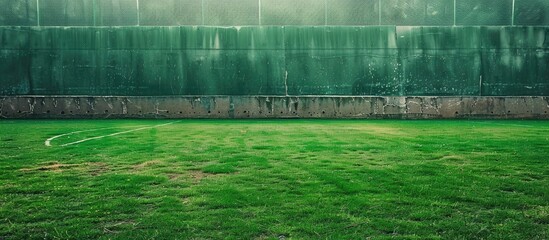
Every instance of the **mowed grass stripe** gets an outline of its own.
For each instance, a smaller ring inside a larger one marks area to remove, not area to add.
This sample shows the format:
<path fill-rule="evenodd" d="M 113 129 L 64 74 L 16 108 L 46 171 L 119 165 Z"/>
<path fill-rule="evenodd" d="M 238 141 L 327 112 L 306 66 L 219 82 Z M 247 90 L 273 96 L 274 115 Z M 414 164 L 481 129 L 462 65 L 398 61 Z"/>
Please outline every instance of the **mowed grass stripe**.
<path fill-rule="evenodd" d="M 65 147 L 44 147 L 44 140 L 55 135 L 84 129 L 113 128 L 96 134 L 105 135 L 136 128 L 163 124 L 170 121 L 107 120 L 95 121 L 0 121 L 0 238 L 13 239 L 61 238 L 140 239 L 150 238 L 207 239 L 230 238 L 246 239 L 389 238 L 413 239 L 438 238 L 549 239 L 549 158 L 549 121 L 356 121 L 300 120 L 264 121 L 186 120 L 158 128 L 151 128 Z M 75 137 L 69 139 L 55 139 L 54 145 L 74 141 Z M 76 136 L 81 139 L 97 136 L 86 134 Z"/>

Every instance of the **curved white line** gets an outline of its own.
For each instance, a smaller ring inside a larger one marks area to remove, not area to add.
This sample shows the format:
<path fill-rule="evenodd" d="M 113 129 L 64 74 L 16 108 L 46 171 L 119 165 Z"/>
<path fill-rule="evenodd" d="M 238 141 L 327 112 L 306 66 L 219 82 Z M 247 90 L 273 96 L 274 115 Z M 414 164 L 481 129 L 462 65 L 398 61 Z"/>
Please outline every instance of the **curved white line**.
<path fill-rule="evenodd" d="M 88 130 L 76 131 L 63 134 L 52 137 L 47 139 L 44 143 L 46 146 L 51 147 L 51 141 L 60 137 L 76 134 L 84 132 L 89 132 L 103 130 L 117 128 L 115 127 L 112 127 L 108 128 L 101 128 Z"/>
<path fill-rule="evenodd" d="M 95 131 L 111 129 L 120 128 L 126 128 L 123 126 L 121 127 L 115 127 L 101 128 L 85 130 L 71 132 L 59 135 L 54 136 L 47 139 L 44 143 L 46 146 L 51 147 L 51 141 L 52 141 L 58 138 L 75 134 L 86 132 L 91 132 Z M 141 127 L 145 125 L 137 125 L 139 126 L 134 126 L 137 127 Z"/>
<path fill-rule="evenodd" d="M 84 139 L 74 142 L 68 143 L 61 145 L 63 147 L 77 144 L 88 141 L 98 139 L 102 139 L 102 138 L 114 136 L 132 132 L 148 129 L 150 129 L 164 126 L 169 125 L 180 121 L 175 121 L 169 123 L 152 126 L 148 127 L 144 127 L 136 129 L 128 130 L 129 131 L 118 132 L 106 135 L 98 136 Z"/>

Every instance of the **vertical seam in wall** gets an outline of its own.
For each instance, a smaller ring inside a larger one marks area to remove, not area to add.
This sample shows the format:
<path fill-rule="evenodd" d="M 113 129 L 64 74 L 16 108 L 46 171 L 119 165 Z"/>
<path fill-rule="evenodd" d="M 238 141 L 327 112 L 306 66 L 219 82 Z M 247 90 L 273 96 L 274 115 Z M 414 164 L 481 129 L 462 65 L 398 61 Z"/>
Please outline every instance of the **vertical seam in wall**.
<path fill-rule="evenodd" d="M 140 26 L 140 9 L 139 0 L 136 0 L 137 16 L 137 26 Z"/>
<path fill-rule="evenodd" d="M 36 12 L 37 16 L 36 15 L 37 19 L 37 26 L 40 26 L 40 0 L 36 0 L 37 8 Z"/>
<path fill-rule="evenodd" d="M 479 81 L 479 96 L 482 96 L 482 79 L 483 81 L 482 77 L 482 74 L 480 74 Z"/>
<path fill-rule="evenodd" d="M 453 19 L 453 25 L 456 26 L 456 20 L 457 4 L 457 0 L 454 0 L 454 4 Z"/>
<path fill-rule="evenodd" d="M 378 24 L 381 25 L 381 0 L 378 0 Z"/>
<path fill-rule="evenodd" d="M 260 25 L 262 24 L 261 21 L 261 0 L 258 0 L 258 16 L 259 20 L 258 24 Z"/>
<path fill-rule="evenodd" d="M 205 25 L 205 21 L 204 10 L 204 0 L 201 0 L 201 15 L 202 25 Z"/>
<path fill-rule="evenodd" d="M 288 91 L 287 79 L 287 69 L 288 71 L 287 62 L 287 58 L 286 39 L 286 26 L 282 26 L 282 49 L 284 53 L 283 62 L 284 60 L 283 71 L 283 77 L 286 96 L 287 96 Z"/>
<path fill-rule="evenodd" d="M 513 0 L 512 3 L 512 21 L 511 25 L 514 26 L 515 16 L 515 0 Z"/>

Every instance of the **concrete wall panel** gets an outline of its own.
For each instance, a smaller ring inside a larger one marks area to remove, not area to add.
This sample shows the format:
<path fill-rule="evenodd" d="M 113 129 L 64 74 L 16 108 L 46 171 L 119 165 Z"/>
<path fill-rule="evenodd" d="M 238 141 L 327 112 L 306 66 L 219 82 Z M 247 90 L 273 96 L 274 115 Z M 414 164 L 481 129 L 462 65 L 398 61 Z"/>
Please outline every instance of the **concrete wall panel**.
<path fill-rule="evenodd" d="M 95 26 L 133 26 L 138 25 L 138 15 L 137 0 L 95 0 Z"/>
<path fill-rule="evenodd" d="M 326 6 L 324 1 L 314 0 L 261 0 L 261 24 L 266 25 L 326 25 Z"/>
<path fill-rule="evenodd" d="M 203 24 L 203 9 L 202 0 L 139 0 L 139 24 L 143 26 L 167 26 L 190 25 L 199 25 Z"/>
<path fill-rule="evenodd" d="M 327 0 L 327 7 L 326 20 L 327 25 L 379 25 L 379 0 Z"/>
<path fill-rule="evenodd" d="M 495 1 L 477 0 L 460 0 L 456 2 L 456 24 L 459 25 L 477 26 L 488 25 L 512 25 L 513 0 L 499 0 Z"/>
<path fill-rule="evenodd" d="M 94 0 L 69 0 L 71 1 L 63 0 L 39 0 L 39 16 L 40 26 L 94 26 Z"/>
<path fill-rule="evenodd" d="M 4 82 L 0 89 L 3 95 L 31 94 L 58 95 L 145 95 L 152 96 L 175 95 L 356 95 L 401 96 L 549 96 L 549 65 L 548 44 L 549 29 L 545 27 L 356 27 L 251 26 L 243 27 L 177 27 L 0 27 L 0 41 L 3 45 L 0 55 L 0 76 Z"/>
<path fill-rule="evenodd" d="M 314 118 L 333 119 L 337 118 L 374 119 L 390 118 L 395 119 L 450 119 L 457 118 L 480 119 L 549 119 L 549 98 L 545 97 L 389 97 L 311 96 L 280 97 L 266 96 L 197 96 L 175 97 L 113 97 L 67 96 L 62 97 L 48 96 L 27 96 L 25 97 L 6 97 L 0 98 L 0 118 L 38 118 L 42 119 L 55 118 L 158 118 L 223 118 L 246 119 L 257 118 L 261 119 L 274 118 Z"/>
<path fill-rule="evenodd" d="M 204 25 L 225 26 L 238 26 L 259 25 L 259 0 L 204 0 Z"/>
<path fill-rule="evenodd" d="M 515 20 L 514 25 L 549 25 L 549 2 L 545 0 L 516 0 L 515 7 Z"/>
<path fill-rule="evenodd" d="M 0 26 L 35 26 L 38 24 L 37 15 L 37 4 L 36 0 L 0 0 Z"/>
<path fill-rule="evenodd" d="M 381 1 L 381 25 L 415 26 L 428 26 L 432 25 L 439 26 L 450 26 L 454 24 L 454 0 L 385 0 Z"/>

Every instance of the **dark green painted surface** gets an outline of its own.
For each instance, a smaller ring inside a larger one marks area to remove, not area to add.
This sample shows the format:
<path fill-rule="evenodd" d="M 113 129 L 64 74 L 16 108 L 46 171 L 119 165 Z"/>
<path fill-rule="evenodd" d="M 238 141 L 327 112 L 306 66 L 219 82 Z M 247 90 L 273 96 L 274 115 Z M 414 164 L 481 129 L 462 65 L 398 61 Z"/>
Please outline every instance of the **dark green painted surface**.
<path fill-rule="evenodd" d="M 204 24 L 207 25 L 227 26 L 236 25 L 259 25 L 259 2 L 256 0 L 204 0 Z"/>
<path fill-rule="evenodd" d="M 37 7 L 36 0 L 0 0 L 0 26 L 32 26 L 37 25 Z"/>
<path fill-rule="evenodd" d="M 100 0 L 96 1 L 95 8 L 95 26 L 127 26 L 138 25 L 137 0 Z"/>
<path fill-rule="evenodd" d="M 30 73 L 29 69 L 31 58 L 28 51 L 7 50 L 0 50 L 0 94 L 5 95 L 22 95 L 27 94 L 31 91 L 30 80 Z"/>
<path fill-rule="evenodd" d="M 379 25 L 379 0 L 327 0 L 327 12 L 326 16 L 328 25 Z"/>
<path fill-rule="evenodd" d="M 434 96 L 442 96 L 479 95 L 479 75 L 481 63 L 481 56 L 477 50 L 471 50 L 457 49 L 445 50 L 437 49 L 435 50 L 412 49 L 401 51 L 402 67 L 401 69 L 403 82 L 402 85 L 404 95 L 421 96 L 427 95 Z"/>
<path fill-rule="evenodd" d="M 442 26 L 453 25 L 454 7 L 454 0 L 382 0 L 381 3 L 381 25 L 391 25 L 410 26 L 435 25 Z"/>
<path fill-rule="evenodd" d="M 399 72 L 398 55 L 396 49 L 390 50 L 386 49 L 382 50 L 372 49 L 350 49 L 348 50 L 288 50 L 286 53 L 286 59 L 288 90 L 289 95 L 400 95 L 400 89 L 399 85 L 400 81 Z"/>
<path fill-rule="evenodd" d="M 49 95 L 284 95 L 364 95 L 405 96 L 413 95 L 434 96 L 482 95 L 486 96 L 507 95 L 549 95 L 549 28 L 545 27 L 337 27 L 302 26 L 286 27 L 192 27 L 0 27 L 0 95 L 44 94 Z"/>
<path fill-rule="evenodd" d="M 139 0 L 139 24 L 145 26 L 167 26 L 190 25 L 202 25 L 202 0 L 196 0 Z"/>
<path fill-rule="evenodd" d="M 547 28 L 539 27 L 482 27 L 480 29 L 482 38 L 481 39 L 482 48 L 487 49 L 494 49 L 535 48 L 547 48 L 549 44 L 546 39 L 548 33 Z"/>
<path fill-rule="evenodd" d="M 482 45 L 481 28 L 477 27 L 397 27 L 397 36 L 396 36 L 398 47 L 402 49 L 424 49 L 428 50 L 439 49 L 444 50 L 457 49 L 455 50 L 464 49 L 479 49 Z M 499 48 L 499 46 L 494 46 L 495 48 Z"/>
<path fill-rule="evenodd" d="M 28 50 L 30 46 L 31 39 L 31 35 L 35 32 L 30 29 L 32 28 L 20 27 L 0 27 L 0 42 L 1 50 Z"/>
<path fill-rule="evenodd" d="M 288 94 L 293 95 L 399 95 L 399 90 L 398 51 L 396 47 L 394 27 L 287 27 L 285 31 L 286 63 Z"/>
<path fill-rule="evenodd" d="M 545 0 L 520 0 L 515 2 L 515 25 L 549 25 L 549 1 Z"/>
<path fill-rule="evenodd" d="M 521 95 L 528 96 L 549 95 L 549 57 L 547 51 L 543 51 L 538 49 L 503 49 L 499 50 L 482 51 L 482 76 L 483 94 L 488 95 Z"/>
<path fill-rule="evenodd" d="M 456 2 L 456 25 L 471 25 L 475 26 L 486 25 L 512 25 L 513 0 L 460 0 Z M 530 0 L 521 0 L 525 2 Z"/>
<path fill-rule="evenodd" d="M 40 5 L 39 10 L 40 26 L 94 26 L 94 0 L 39 0 Z"/>
<path fill-rule="evenodd" d="M 435 96 L 480 95 L 480 90 L 481 48 L 480 28 L 476 27 L 398 27 L 397 35 L 401 65 L 403 95 L 428 95 Z"/>
<path fill-rule="evenodd" d="M 313 26 L 313 27 L 284 27 L 285 46 L 286 50 L 301 49 L 329 50 L 346 49 L 373 49 L 396 48 L 396 27 L 324 27 Z"/>

